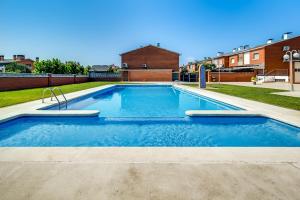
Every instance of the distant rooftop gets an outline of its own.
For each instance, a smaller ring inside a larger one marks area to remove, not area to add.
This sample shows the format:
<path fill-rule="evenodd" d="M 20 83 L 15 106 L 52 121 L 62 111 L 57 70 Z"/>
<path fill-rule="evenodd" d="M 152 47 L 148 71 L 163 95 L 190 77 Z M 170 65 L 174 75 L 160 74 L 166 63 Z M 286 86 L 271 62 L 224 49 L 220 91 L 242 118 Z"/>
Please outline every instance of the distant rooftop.
<path fill-rule="evenodd" d="M 110 67 L 117 67 L 114 65 L 93 65 L 90 70 L 90 71 L 94 71 L 103 72 L 108 71 Z"/>
<path fill-rule="evenodd" d="M 238 48 L 234 48 L 237 50 L 234 52 L 233 51 L 224 53 L 218 56 L 212 57 L 215 58 L 220 58 L 226 56 L 230 56 L 241 53 L 251 51 L 249 50 L 253 50 L 261 48 L 275 44 L 280 42 L 285 41 L 299 37 L 300 37 L 300 35 L 295 36 L 291 37 L 289 37 L 287 36 L 291 34 L 291 32 L 287 32 L 283 34 L 282 38 L 276 41 L 275 41 L 272 39 L 268 39 L 266 43 L 264 44 L 257 45 L 253 47 L 248 46 L 248 48 L 246 49 L 238 50 Z"/>
<path fill-rule="evenodd" d="M 173 51 L 163 48 L 160 47 L 160 43 L 156 44 L 158 45 L 151 45 L 151 44 L 146 46 L 142 46 L 138 48 L 119 54 L 122 55 L 123 55 L 137 50 L 145 48 L 152 47 L 159 48 L 160 49 L 171 53 L 180 55 L 180 53 Z"/>

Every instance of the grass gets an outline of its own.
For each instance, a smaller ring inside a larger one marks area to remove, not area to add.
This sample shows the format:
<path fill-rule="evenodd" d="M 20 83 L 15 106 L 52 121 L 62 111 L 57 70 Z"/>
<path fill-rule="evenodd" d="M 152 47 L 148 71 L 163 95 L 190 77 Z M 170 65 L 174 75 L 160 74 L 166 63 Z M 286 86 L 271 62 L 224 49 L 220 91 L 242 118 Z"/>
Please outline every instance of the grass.
<path fill-rule="evenodd" d="M 32 89 L 28 89 L 12 91 L 8 91 L 0 92 L 0 107 L 3 107 L 17 104 L 35 100 L 40 99 L 41 99 L 42 95 L 42 92 L 44 88 L 36 88 Z M 72 84 L 60 86 L 59 86 L 65 94 L 86 89 L 100 86 L 115 83 L 121 83 L 119 82 L 86 82 L 88 83 Z M 50 97 L 50 93 L 48 91 L 46 97 Z"/>
<path fill-rule="evenodd" d="M 257 88 L 253 87 L 241 86 L 222 84 L 211 84 L 207 85 L 207 90 L 208 90 L 225 94 L 238 97 L 265 103 L 274 105 L 287 108 L 296 110 L 300 110 L 300 98 L 296 97 L 292 97 L 273 94 L 271 93 L 286 91 L 284 90 L 273 89 L 265 88 Z M 186 86 L 198 87 L 197 83 L 194 85 L 188 85 Z"/>

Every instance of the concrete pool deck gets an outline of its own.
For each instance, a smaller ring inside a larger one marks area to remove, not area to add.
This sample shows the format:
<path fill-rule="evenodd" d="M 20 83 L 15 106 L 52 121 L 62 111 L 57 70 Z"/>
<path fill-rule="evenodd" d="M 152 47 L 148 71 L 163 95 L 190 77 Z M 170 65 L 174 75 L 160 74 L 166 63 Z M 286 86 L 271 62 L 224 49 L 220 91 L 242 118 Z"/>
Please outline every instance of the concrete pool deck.
<path fill-rule="evenodd" d="M 103 148 L 0 148 L 0 189 L 1 199 L 117 199 L 299 199 L 300 177 L 299 148 L 160 148 Z"/>
<path fill-rule="evenodd" d="M 300 148 L 232 148 L 212 147 L 178 148 L 168 147 L 164 148 L 132 147 L 89 147 L 85 148 L 77 147 L 72 148 L 42 147 L 25 148 L 19 147 L 15 148 L 1 147 L 0 152 L 0 189 L 1 199 L 299 199 L 300 177 Z M 300 126 L 300 112 L 204 90 L 183 86 L 174 86 L 183 89 L 241 107 L 252 112 L 256 112 Z M 12 117 L 21 113 L 31 112 L 46 105 L 39 100 L 0 109 L 0 115 L 2 120 L 8 117 Z M 102 86 L 83 91 L 67 94 L 68 100 L 111 86 Z M 52 105 L 47 98 L 47 105 Z"/>

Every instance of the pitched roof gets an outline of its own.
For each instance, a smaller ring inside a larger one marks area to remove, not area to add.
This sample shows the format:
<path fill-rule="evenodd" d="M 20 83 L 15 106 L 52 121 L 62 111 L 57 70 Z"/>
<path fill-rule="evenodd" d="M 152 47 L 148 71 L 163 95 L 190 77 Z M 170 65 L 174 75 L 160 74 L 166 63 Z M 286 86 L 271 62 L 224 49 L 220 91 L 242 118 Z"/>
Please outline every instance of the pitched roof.
<path fill-rule="evenodd" d="M 181 54 L 167 49 L 166 49 L 156 46 L 152 45 L 148 45 L 143 47 L 142 47 L 129 51 L 123 53 L 119 55 L 121 55 L 121 56 L 125 54 L 127 54 L 135 51 L 140 50 L 145 48 L 154 47 L 161 50 L 171 53 L 179 55 Z"/>
<path fill-rule="evenodd" d="M 112 66 L 110 65 L 93 65 L 90 70 L 91 71 L 108 71 L 108 69 Z"/>

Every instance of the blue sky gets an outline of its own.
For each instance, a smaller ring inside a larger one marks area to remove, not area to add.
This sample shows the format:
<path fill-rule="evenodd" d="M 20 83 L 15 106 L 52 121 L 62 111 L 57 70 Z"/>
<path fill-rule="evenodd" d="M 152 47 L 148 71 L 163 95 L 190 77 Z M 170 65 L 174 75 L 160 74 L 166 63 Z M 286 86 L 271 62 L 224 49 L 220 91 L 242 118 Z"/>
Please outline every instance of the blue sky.
<path fill-rule="evenodd" d="M 291 31 L 296 35 L 300 34 L 299 16 L 300 0 L 167 0 L 54 0 L 0 0 L 1 11 L 0 16 L 0 54 L 10 57 L 14 54 L 25 54 L 29 57 L 34 58 L 38 56 L 42 59 L 57 57 L 63 60 L 75 60 L 85 65 L 102 64 L 120 64 L 120 53 L 136 48 L 142 45 L 161 43 L 161 47 L 181 53 L 180 64 L 185 63 L 190 60 L 201 59 L 205 56 L 214 56 L 217 51 L 230 51 L 232 48 L 247 44 L 254 45 L 264 43 L 266 39 L 271 38 L 280 39 L 282 32 Z"/>

